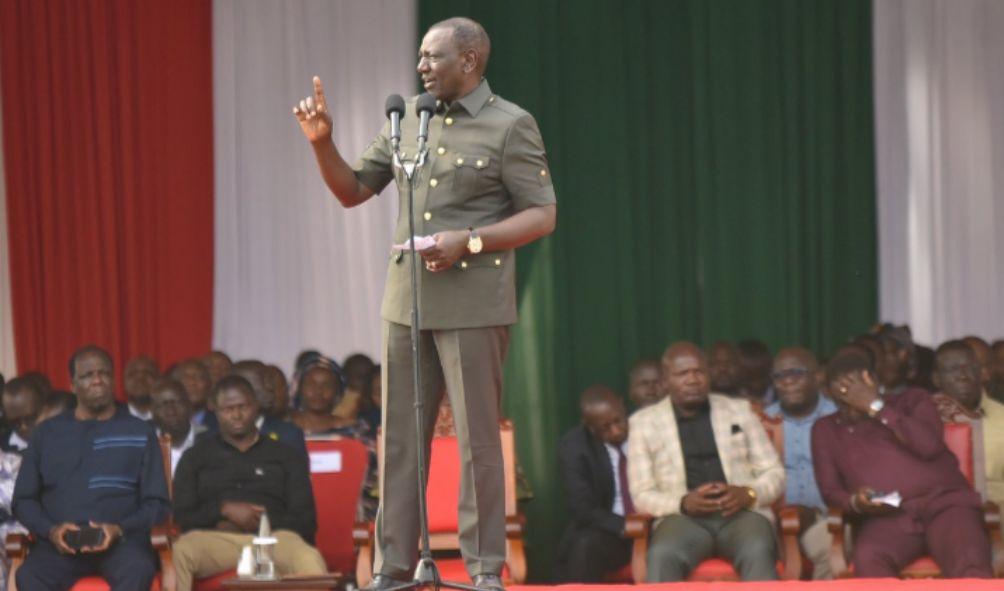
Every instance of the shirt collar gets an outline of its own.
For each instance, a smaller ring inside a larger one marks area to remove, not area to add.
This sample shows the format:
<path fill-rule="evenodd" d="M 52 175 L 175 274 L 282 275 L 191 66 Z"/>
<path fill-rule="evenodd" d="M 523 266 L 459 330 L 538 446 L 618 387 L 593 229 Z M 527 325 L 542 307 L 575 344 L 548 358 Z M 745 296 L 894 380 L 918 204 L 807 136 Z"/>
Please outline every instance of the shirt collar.
<path fill-rule="evenodd" d="M 453 102 L 464 109 L 471 117 L 476 117 L 480 111 L 488 101 L 492 94 L 488 82 L 483 77 L 478 86 L 472 91 L 463 97 Z"/>

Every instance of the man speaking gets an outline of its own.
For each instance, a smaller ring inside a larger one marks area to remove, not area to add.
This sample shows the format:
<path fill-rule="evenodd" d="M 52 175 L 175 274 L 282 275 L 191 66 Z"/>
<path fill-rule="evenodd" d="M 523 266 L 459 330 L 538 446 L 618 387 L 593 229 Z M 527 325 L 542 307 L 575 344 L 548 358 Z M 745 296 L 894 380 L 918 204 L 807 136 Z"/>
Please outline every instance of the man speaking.
<path fill-rule="evenodd" d="M 499 432 L 502 367 L 508 344 L 508 327 L 516 322 L 515 249 L 554 231 L 556 202 L 542 139 L 534 118 L 523 109 L 493 94 L 484 76 L 490 52 L 490 41 L 481 24 L 466 18 L 452 18 L 433 25 L 422 40 L 417 68 L 426 91 L 438 100 L 428 132 L 428 159 L 415 178 L 415 234 L 433 237 L 433 244 L 419 251 L 424 263 L 419 279 L 420 340 L 425 440 L 429 442 L 444 386 L 453 409 L 462 462 L 459 524 L 461 553 L 475 586 L 485 589 L 502 589 L 500 575 L 505 557 L 503 462 Z M 376 528 L 377 548 L 372 589 L 382 589 L 410 579 L 417 556 L 419 525 L 416 442 L 410 331 L 411 315 L 410 250 L 391 253 L 383 302 L 383 474 Z M 356 207 L 396 180 L 402 198 L 395 233 L 395 244 L 408 240 L 407 176 L 393 161 L 390 125 L 386 125 L 354 165 L 347 164 L 331 139 L 331 121 L 320 79 L 313 78 L 314 95 L 301 101 L 293 111 L 313 148 L 325 182 L 344 207 Z M 401 158 L 408 160 L 416 157 L 419 122 L 410 99 L 401 123 Z"/>

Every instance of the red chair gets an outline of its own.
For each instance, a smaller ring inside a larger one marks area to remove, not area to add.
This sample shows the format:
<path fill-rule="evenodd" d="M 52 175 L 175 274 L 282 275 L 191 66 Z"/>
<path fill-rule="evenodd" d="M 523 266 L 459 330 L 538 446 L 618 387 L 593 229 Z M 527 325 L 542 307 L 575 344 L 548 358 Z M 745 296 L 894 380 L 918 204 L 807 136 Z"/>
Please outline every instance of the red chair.
<path fill-rule="evenodd" d="M 853 520 L 837 508 L 829 508 L 828 527 L 833 537 L 831 548 L 830 557 L 834 575 L 839 578 L 854 577 L 853 564 L 849 564 L 844 532 L 850 531 L 853 536 Z M 958 458 L 960 469 L 972 487 L 975 478 L 972 430 L 970 423 L 945 423 L 943 432 L 944 442 L 949 449 Z M 1000 556 L 1004 551 L 1000 528 L 1000 510 L 996 504 L 988 501 L 984 505 L 984 522 L 992 543 L 993 556 Z M 900 577 L 908 579 L 935 578 L 942 576 L 940 569 L 931 556 L 922 556 L 901 570 Z M 995 572 L 996 577 L 1004 576 L 1003 572 Z"/>
<path fill-rule="evenodd" d="M 165 525 L 157 526 L 151 530 L 151 543 L 160 560 L 161 576 L 154 579 L 150 591 L 171 590 L 175 588 L 174 571 L 170 543 L 171 521 Z M 17 591 L 15 575 L 18 568 L 23 564 L 34 536 L 21 533 L 12 533 L 7 535 L 5 542 L 5 548 L 10 564 L 7 587 L 8 591 Z M 89 576 L 77 581 L 70 591 L 109 591 L 110 587 L 101 576 Z M 165 435 L 158 439 L 170 496 L 171 476 L 171 445 L 169 436 Z"/>
<path fill-rule="evenodd" d="M 433 551 L 449 550 L 459 552 L 458 517 L 460 479 L 460 458 L 457 439 L 453 437 L 434 437 L 429 465 L 430 473 L 427 490 L 427 494 L 431 547 Z M 515 447 L 513 428 L 510 421 L 504 420 L 500 424 L 505 480 L 507 556 L 501 577 L 506 584 L 520 584 L 525 581 L 526 563 L 523 541 L 524 517 L 518 512 L 516 498 Z M 367 528 L 357 529 L 357 539 L 361 547 L 357 564 L 357 583 L 361 588 L 372 579 L 372 564 L 375 539 L 371 523 Z M 437 556 L 436 563 L 442 579 L 470 583 L 462 558 L 441 558 Z M 382 462 L 382 449 L 378 449 L 378 456 Z"/>
<path fill-rule="evenodd" d="M 330 572 L 351 573 L 355 567 L 356 551 L 353 539 L 353 532 L 356 527 L 357 507 L 369 463 L 368 449 L 358 440 L 347 438 L 338 438 L 327 440 L 308 440 L 307 446 L 311 459 L 311 479 L 316 508 L 318 528 L 315 545 L 324 558 Z"/>
<path fill-rule="evenodd" d="M 795 508 L 783 506 L 783 500 L 779 500 L 773 508 L 781 535 L 780 559 L 777 564 L 777 569 L 782 579 L 799 579 L 811 565 L 802 558 L 798 541 L 798 516 Z M 653 519 L 651 515 L 631 514 L 626 517 L 625 533 L 634 540 L 630 567 L 633 583 L 646 583 L 648 545 Z M 719 558 L 710 558 L 701 562 L 690 574 L 687 580 L 693 582 L 740 581 L 740 577 L 730 561 Z M 783 458 L 784 448 L 783 420 L 758 413 L 761 423 L 779 455 Z M 626 573 L 622 570 L 609 575 L 608 582 L 623 582 Z"/>

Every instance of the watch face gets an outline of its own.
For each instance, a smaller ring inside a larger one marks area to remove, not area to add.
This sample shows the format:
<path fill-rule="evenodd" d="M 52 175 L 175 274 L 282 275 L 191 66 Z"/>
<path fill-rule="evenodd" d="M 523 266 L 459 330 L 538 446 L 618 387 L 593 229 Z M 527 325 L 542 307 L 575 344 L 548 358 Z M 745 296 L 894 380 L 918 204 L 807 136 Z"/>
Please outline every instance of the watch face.
<path fill-rule="evenodd" d="M 482 249 L 482 241 L 480 237 L 474 236 L 469 241 L 468 246 L 468 250 L 473 254 L 479 253 Z"/>

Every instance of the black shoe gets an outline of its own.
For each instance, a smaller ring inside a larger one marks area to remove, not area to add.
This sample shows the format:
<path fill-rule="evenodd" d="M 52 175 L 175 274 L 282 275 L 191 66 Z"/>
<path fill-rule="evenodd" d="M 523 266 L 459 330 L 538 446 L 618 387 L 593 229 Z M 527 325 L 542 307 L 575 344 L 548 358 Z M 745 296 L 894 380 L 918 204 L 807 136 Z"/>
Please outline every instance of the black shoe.
<path fill-rule="evenodd" d="M 389 576 L 377 573 L 369 583 L 360 589 L 360 591 L 383 591 L 395 587 L 406 585 L 407 582 L 395 579 Z"/>
<path fill-rule="evenodd" d="M 499 576 L 495 574 L 479 574 L 473 578 L 473 586 L 484 591 L 505 591 L 504 586 Z"/>

